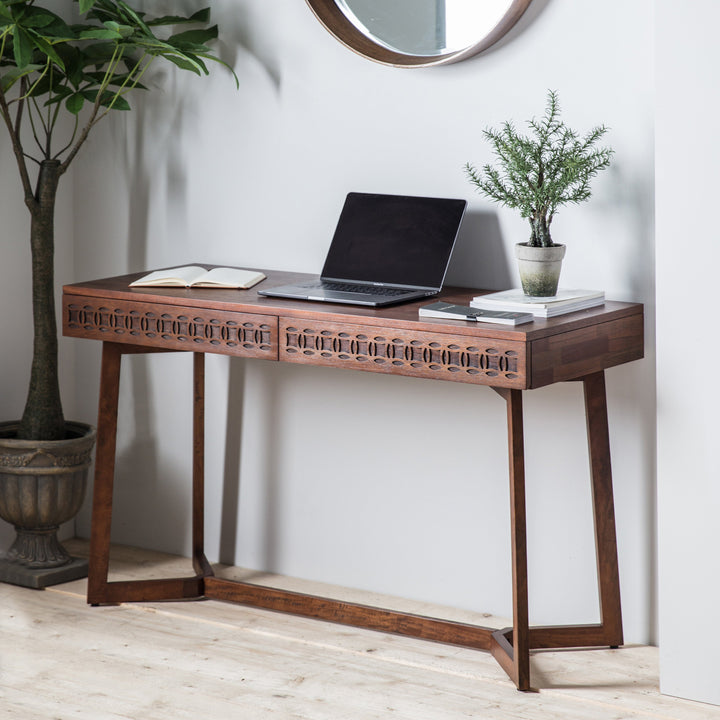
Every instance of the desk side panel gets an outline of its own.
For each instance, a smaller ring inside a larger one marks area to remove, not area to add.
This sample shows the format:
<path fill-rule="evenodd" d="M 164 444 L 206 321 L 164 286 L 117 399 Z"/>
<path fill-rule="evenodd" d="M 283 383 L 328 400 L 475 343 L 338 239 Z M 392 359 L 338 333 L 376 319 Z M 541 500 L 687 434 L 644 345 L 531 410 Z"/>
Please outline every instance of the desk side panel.
<path fill-rule="evenodd" d="M 279 360 L 294 363 L 334 367 L 493 386 L 524 389 L 527 381 L 526 343 L 477 336 L 457 335 L 359 325 L 326 322 L 314 319 L 281 318 L 279 328 Z"/>
<path fill-rule="evenodd" d="M 531 362 L 531 388 L 542 387 L 553 383 L 574 379 L 621 364 L 642 358 L 644 354 L 644 327 L 643 314 L 640 312 L 630 316 L 547 337 L 534 341 L 530 344 Z"/>
<path fill-rule="evenodd" d="M 276 360 L 278 355 L 277 317 L 272 316 L 229 312 L 203 308 L 192 308 L 70 295 L 64 295 L 63 300 L 63 333 L 68 336 L 174 350 L 217 353 Z"/>

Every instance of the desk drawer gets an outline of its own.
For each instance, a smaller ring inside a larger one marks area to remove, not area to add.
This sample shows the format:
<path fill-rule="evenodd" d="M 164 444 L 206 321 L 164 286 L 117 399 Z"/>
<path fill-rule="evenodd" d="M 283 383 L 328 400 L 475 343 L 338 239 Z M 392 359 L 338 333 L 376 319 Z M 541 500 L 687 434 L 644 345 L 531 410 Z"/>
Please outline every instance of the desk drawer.
<path fill-rule="evenodd" d="M 203 308 L 187 308 L 117 300 L 98 300 L 65 295 L 63 305 L 63 331 L 65 335 L 106 341 L 199 352 L 212 352 L 239 356 L 277 360 L 277 318 L 272 316 L 227 312 Z"/>
<path fill-rule="evenodd" d="M 526 388 L 526 348 L 525 343 L 467 336 L 435 333 L 287 318 L 280 318 L 279 347 L 279 360 L 288 362 L 349 368 L 368 371 L 512 388 Z"/>

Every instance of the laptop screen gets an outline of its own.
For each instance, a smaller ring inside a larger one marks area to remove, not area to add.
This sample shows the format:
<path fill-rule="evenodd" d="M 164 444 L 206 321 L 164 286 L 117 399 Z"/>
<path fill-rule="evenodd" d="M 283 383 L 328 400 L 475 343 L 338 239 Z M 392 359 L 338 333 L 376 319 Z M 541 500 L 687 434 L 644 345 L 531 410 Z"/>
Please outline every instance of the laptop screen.
<path fill-rule="evenodd" d="M 441 287 L 466 205 L 466 200 L 360 193 L 349 193 L 344 204 L 322 272 L 322 278 L 435 288 Z"/>

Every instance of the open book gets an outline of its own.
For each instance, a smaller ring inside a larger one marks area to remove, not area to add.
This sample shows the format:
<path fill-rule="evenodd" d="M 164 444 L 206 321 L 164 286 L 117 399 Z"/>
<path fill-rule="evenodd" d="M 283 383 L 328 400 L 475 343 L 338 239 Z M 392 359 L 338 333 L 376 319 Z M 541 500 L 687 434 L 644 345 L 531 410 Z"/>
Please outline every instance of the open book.
<path fill-rule="evenodd" d="M 165 286 L 174 287 L 238 288 L 247 289 L 262 281 L 266 276 L 258 271 L 224 267 L 219 267 L 207 270 L 199 266 L 186 266 L 164 270 L 154 271 L 131 283 L 129 287 L 161 287 Z"/>

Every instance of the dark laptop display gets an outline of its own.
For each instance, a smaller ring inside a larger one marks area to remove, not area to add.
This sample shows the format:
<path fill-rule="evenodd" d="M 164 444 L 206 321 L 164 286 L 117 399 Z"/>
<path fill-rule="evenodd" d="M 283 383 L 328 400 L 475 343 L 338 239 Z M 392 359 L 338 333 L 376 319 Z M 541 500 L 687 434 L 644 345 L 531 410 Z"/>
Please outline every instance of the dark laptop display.
<path fill-rule="evenodd" d="M 348 193 L 339 219 L 319 282 L 260 290 L 259 294 L 264 295 L 333 302 L 369 305 L 385 305 L 436 294 L 440 291 L 466 206 L 466 200 L 362 193 Z"/>

